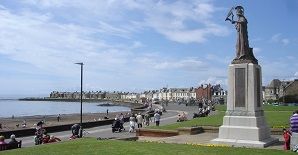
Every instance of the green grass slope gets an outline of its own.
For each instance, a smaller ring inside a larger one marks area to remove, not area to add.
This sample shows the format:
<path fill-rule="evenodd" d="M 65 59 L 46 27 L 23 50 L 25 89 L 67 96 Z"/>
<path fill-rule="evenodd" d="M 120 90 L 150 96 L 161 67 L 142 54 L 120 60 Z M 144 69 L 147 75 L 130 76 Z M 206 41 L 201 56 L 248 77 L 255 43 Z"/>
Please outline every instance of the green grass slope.
<path fill-rule="evenodd" d="M 53 144 L 48 144 L 34 147 L 5 151 L 1 151 L 0 154 L 15 155 L 79 155 L 201 155 L 199 154 L 206 155 L 204 154 L 213 155 L 241 155 L 243 154 L 248 155 L 262 154 L 267 155 L 296 154 L 295 153 L 288 151 L 265 149 L 255 149 L 241 148 L 227 147 L 207 146 L 203 146 L 184 144 L 169 144 L 163 143 L 145 142 L 123 141 L 111 140 L 107 140 L 99 141 L 93 138 L 86 138 L 77 140 L 64 142 Z"/>

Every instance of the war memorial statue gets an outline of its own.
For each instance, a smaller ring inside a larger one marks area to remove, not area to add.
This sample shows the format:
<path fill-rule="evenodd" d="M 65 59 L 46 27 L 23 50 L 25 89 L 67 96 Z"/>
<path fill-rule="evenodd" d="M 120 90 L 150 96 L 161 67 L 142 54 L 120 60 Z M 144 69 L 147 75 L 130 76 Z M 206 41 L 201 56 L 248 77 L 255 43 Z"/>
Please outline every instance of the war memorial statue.
<path fill-rule="evenodd" d="M 228 67 L 228 87 L 227 106 L 227 110 L 223 119 L 223 123 L 219 130 L 218 138 L 211 141 L 211 143 L 232 145 L 234 146 L 257 147 L 266 147 L 279 140 L 270 136 L 270 129 L 267 125 L 262 104 L 262 77 L 261 67 L 258 63 L 258 61 L 253 54 L 253 48 L 249 47 L 247 24 L 247 20 L 244 15 L 244 9 L 242 6 L 232 7 L 227 16 L 226 21 L 229 21 L 235 25 L 237 31 L 236 52 L 236 56 Z M 235 12 L 238 17 L 237 21 L 233 20 L 234 12 Z"/>
<path fill-rule="evenodd" d="M 232 62 L 232 64 L 247 63 L 251 63 L 258 64 L 258 60 L 254 57 L 253 52 L 253 48 L 250 48 L 249 45 L 248 35 L 247 26 L 247 20 L 244 15 L 244 9 L 242 6 L 238 6 L 236 7 L 231 9 L 227 16 L 226 21 L 230 21 L 233 24 L 235 24 L 235 27 L 237 31 L 236 51 L 236 57 Z M 238 16 L 238 20 L 236 21 L 235 22 L 233 18 L 234 16 L 233 11 L 236 10 L 236 15 Z M 231 15 L 231 20 L 230 18 Z"/>

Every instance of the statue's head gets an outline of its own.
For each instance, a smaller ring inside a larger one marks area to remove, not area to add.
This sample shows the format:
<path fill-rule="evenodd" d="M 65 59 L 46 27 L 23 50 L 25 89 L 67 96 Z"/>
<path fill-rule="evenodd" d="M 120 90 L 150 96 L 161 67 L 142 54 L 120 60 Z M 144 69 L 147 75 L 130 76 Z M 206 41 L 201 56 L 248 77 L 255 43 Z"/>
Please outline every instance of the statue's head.
<path fill-rule="evenodd" d="M 235 7 L 236 13 L 237 15 L 242 16 L 244 15 L 244 8 L 241 6 L 237 6 Z"/>

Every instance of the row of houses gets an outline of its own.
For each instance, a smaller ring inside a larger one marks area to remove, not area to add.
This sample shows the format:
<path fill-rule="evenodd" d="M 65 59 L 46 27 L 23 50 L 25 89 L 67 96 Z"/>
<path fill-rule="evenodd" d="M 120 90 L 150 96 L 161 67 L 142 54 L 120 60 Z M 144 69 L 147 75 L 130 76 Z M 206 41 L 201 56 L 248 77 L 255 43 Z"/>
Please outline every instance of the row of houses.
<path fill-rule="evenodd" d="M 292 80 L 288 80 L 282 81 L 278 79 L 273 79 L 268 85 L 263 87 L 263 96 L 264 102 L 276 102 L 293 103 L 298 103 L 298 79 Z"/>
<path fill-rule="evenodd" d="M 83 99 L 96 99 L 119 100 L 123 100 L 138 101 L 142 99 L 145 100 L 161 100 L 176 101 L 181 99 L 185 100 L 194 99 L 205 99 L 212 100 L 216 98 L 226 98 L 227 94 L 226 90 L 222 89 L 220 85 L 203 84 L 195 88 L 194 87 L 186 88 L 162 88 L 158 90 L 151 90 L 145 91 L 141 93 L 121 92 L 116 91 L 112 92 L 100 91 L 95 91 L 83 92 Z M 277 101 L 282 102 L 293 102 L 298 103 L 298 79 L 285 81 L 282 81 L 278 79 L 273 79 L 267 86 L 263 86 L 263 102 L 275 102 Z M 52 91 L 49 98 L 70 99 L 80 99 L 80 92 L 64 92 Z"/>
<path fill-rule="evenodd" d="M 162 88 L 158 90 L 153 90 L 145 91 L 141 93 L 121 92 L 116 91 L 112 92 L 99 91 L 83 92 L 83 99 L 97 99 L 118 100 L 129 100 L 133 101 L 146 100 L 162 100 L 175 101 L 179 100 L 202 99 L 206 99 L 211 100 L 213 96 L 214 97 L 220 97 L 225 96 L 227 95 L 227 91 L 223 90 L 220 85 L 216 85 L 206 84 L 200 86 L 196 88 L 192 87 L 188 88 Z M 69 99 L 79 99 L 80 97 L 80 93 L 78 92 L 62 92 L 54 91 L 50 93 L 50 98 Z"/>

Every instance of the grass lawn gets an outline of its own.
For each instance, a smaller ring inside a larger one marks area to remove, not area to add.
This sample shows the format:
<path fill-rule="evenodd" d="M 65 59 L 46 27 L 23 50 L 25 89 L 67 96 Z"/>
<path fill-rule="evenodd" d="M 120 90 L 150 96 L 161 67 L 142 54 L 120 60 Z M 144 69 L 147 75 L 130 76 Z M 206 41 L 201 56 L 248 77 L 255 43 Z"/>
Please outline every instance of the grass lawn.
<path fill-rule="evenodd" d="M 185 144 L 168 144 L 164 143 L 144 142 L 125 141 L 107 140 L 99 141 L 94 138 L 84 138 L 84 139 L 69 141 L 53 144 L 48 144 L 34 147 L 5 151 L 1 151 L 0 154 L 15 155 L 71 155 L 111 155 L 175 155 L 193 155 L 206 154 L 227 155 L 225 154 L 234 155 L 239 155 L 243 154 L 247 155 L 264 154 L 272 155 L 291 154 L 295 154 L 294 152 L 278 150 L 264 149 L 253 149 L 243 148 L 225 147 L 205 146 L 201 146 Z"/>
<path fill-rule="evenodd" d="M 289 119 L 292 114 L 292 112 L 297 109 L 296 108 L 295 106 L 278 106 L 264 105 L 264 110 L 266 119 L 269 126 L 269 127 L 274 128 L 279 128 L 281 129 L 285 127 L 288 128 L 289 126 Z M 202 126 L 214 126 L 218 127 L 222 125 L 223 117 L 226 110 L 226 106 L 224 105 L 217 105 L 216 108 L 219 111 L 217 115 L 210 116 L 201 118 L 192 119 L 188 121 L 175 123 L 174 124 L 166 125 L 158 127 L 154 126 L 149 127 L 151 128 L 161 129 L 170 130 L 175 130 L 180 127 Z M 162 125 L 162 121 L 161 124 Z"/>
<path fill-rule="evenodd" d="M 161 126 L 157 127 L 158 126 L 151 126 L 148 128 L 160 129 L 171 130 L 175 130 L 180 127 L 184 127 L 201 126 L 220 126 L 222 123 L 223 117 L 225 112 L 221 111 L 220 110 L 219 114 L 210 116 L 208 117 L 197 118 L 182 122 L 178 122 L 173 124 L 166 125 L 162 125 L 162 123 L 161 121 Z"/>
<path fill-rule="evenodd" d="M 265 115 L 267 122 L 269 126 L 269 127 L 274 128 L 281 128 L 279 129 L 285 128 L 289 128 L 290 124 L 289 123 L 289 118 L 291 117 L 292 113 L 292 111 L 279 111 L 281 112 L 273 111 L 265 111 Z"/>

